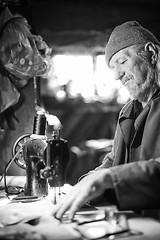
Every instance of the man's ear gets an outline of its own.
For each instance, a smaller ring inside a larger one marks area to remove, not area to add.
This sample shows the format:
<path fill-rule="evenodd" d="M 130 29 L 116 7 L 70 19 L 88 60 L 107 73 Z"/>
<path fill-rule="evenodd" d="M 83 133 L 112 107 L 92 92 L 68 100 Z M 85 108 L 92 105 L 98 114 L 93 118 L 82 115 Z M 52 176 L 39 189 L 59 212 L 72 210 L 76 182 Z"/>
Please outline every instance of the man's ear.
<path fill-rule="evenodd" d="M 158 55 L 158 51 L 157 48 L 154 43 L 150 42 L 149 42 L 147 43 L 146 43 L 145 47 L 145 51 L 148 51 L 150 53 L 151 59 L 151 63 L 154 64 L 157 62 Z"/>

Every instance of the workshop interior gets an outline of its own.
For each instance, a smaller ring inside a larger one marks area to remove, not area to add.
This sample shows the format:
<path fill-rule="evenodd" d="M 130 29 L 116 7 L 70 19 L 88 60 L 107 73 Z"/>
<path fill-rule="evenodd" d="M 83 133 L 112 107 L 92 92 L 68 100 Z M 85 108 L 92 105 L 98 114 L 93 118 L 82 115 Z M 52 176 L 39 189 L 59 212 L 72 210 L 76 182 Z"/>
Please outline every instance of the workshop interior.
<path fill-rule="evenodd" d="M 140 22 L 154 33 L 159 34 L 159 1 L 114 0 L 100 1 L 66 1 L 62 0 L 55 2 L 48 0 L 4 0 L 0 2 L 1 12 L 1 41 L 3 56 L 1 62 L 1 70 L 3 74 L 3 63 L 7 68 L 10 76 L 1 79 L 1 103 L 0 156 L 1 162 L 0 175 L 13 176 L 27 176 L 27 181 L 31 181 L 33 170 L 36 166 L 35 159 L 31 161 L 32 155 L 28 156 L 32 143 L 28 144 L 31 135 L 35 134 L 45 137 L 42 155 L 46 155 L 44 166 L 40 166 L 39 173 L 43 169 L 45 176 L 53 175 L 56 169 L 51 169 L 55 163 L 49 163 L 50 155 L 55 154 L 54 159 L 58 158 L 58 163 L 64 175 L 60 181 L 74 185 L 82 175 L 93 169 L 100 164 L 105 154 L 111 150 L 117 120 L 120 109 L 130 98 L 118 82 L 113 80 L 113 76 L 106 66 L 104 56 L 105 45 L 110 33 L 115 26 L 127 20 L 135 19 Z M 23 36 L 25 40 L 23 44 L 18 44 Z M 41 160 L 38 153 L 36 162 Z M 30 159 L 29 167 L 26 158 Z M 22 65 L 18 65 L 17 61 L 21 61 Z M 40 60 L 39 67 L 35 64 Z M 10 91 L 7 98 L 6 91 Z M 32 35 L 35 39 L 29 40 Z M 35 162 L 35 167 L 30 163 Z M 59 148 L 55 149 L 58 143 Z M 24 64 L 25 56 L 27 60 Z M 6 27 L 6 33 L 3 32 Z"/>
<path fill-rule="evenodd" d="M 118 81 L 114 81 L 114 77 L 105 64 L 105 46 L 111 32 L 115 26 L 129 20 L 136 20 L 140 22 L 160 39 L 160 16 L 159 12 L 160 0 L 99 0 L 94 1 L 88 0 L 60 0 L 56 1 L 48 0 L 0 0 L 0 108 L 0 159 L 1 163 L 0 174 L 6 193 L 20 193 L 14 200 L 23 201 L 38 199 L 49 194 L 49 189 L 60 189 L 66 184 L 73 185 L 77 183 L 80 177 L 100 165 L 104 156 L 111 150 L 118 117 L 121 108 L 130 99 L 128 94 Z M 24 181 L 20 188 L 11 188 L 9 179 L 22 176 Z M 126 219 L 122 219 L 125 216 L 121 216 L 121 221 L 126 224 Z M 95 239 L 91 236 L 85 235 L 86 239 Z M 56 195 L 54 200 L 56 204 Z"/>
<path fill-rule="evenodd" d="M 24 151 L 32 134 L 42 135 L 45 139 L 46 145 L 42 147 L 45 158 L 45 166 L 40 166 L 39 173 L 43 169 L 45 176 L 53 175 L 56 169 L 51 169 L 56 163 L 49 163 L 50 155 L 55 154 L 54 159 L 59 158 L 58 163 L 64 175 L 60 181 L 74 185 L 82 175 L 93 169 L 100 164 L 105 154 L 111 149 L 118 116 L 120 109 L 130 98 L 118 82 L 113 80 L 113 75 L 106 66 L 104 56 L 105 45 L 110 33 L 115 26 L 127 20 L 135 19 L 140 22 L 154 33 L 159 34 L 159 15 L 158 11 L 159 1 L 114 0 L 100 1 L 66 1 L 62 0 L 55 2 L 48 0 L 5 0 L 1 2 L 1 45 L 5 48 L 10 47 L 10 52 L 4 51 L 1 65 L 5 64 L 10 75 L 9 80 L 3 79 L 1 89 L 1 107 L 0 154 L 1 164 L 0 175 L 13 176 L 27 176 L 27 181 L 31 181 L 33 169 L 37 163 L 32 160 L 27 168 L 28 161 L 24 158 L 30 158 L 28 151 L 31 151 L 30 146 Z M 25 44 L 17 45 L 22 38 L 24 33 Z M 27 42 L 31 35 L 37 36 L 32 41 Z M 8 29 L 8 33 L 3 34 L 4 28 Z M 22 33 L 23 25 L 25 25 L 26 31 Z M 11 96 L 5 96 L 8 89 Z M 41 64 L 35 66 L 39 58 Z M 21 66 L 17 65 L 18 60 L 22 62 Z M 14 30 L 17 35 L 17 39 L 14 38 Z M 17 86 L 11 84 L 17 81 Z M 43 160 L 38 157 L 37 162 Z M 22 23 L 20 17 L 26 22 Z M 27 62 L 29 57 L 31 64 Z M 33 167 L 31 162 L 36 163 Z M 61 146 L 56 149 L 57 144 Z M 10 40 L 6 40 L 9 35 Z M 23 63 L 26 57 L 27 61 Z"/>

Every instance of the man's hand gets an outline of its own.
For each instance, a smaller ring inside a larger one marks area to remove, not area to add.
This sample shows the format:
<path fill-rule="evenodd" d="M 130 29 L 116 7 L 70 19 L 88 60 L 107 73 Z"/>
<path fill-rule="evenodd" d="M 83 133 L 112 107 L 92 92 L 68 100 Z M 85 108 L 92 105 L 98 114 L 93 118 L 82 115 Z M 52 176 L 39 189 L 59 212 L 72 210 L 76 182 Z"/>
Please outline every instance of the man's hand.
<path fill-rule="evenodd" d="M 106 189 L 114 187 L 113 186 L 111 176 L 110 177 L 111 173 L 109 169 L 102 169 L 95 171 L 88 175 L 83 178 L 80 182 L 76 184 L 66 196 L 66 197 L 61 200 L 55 207 L 53 214 L 56 218 L 61 219 L 63 215 L 68 209 L 69 213 L 69 219 L 73 219 L 74 215 L 78 209 L 89 201 L 94 199 L 102 194 Z"/>

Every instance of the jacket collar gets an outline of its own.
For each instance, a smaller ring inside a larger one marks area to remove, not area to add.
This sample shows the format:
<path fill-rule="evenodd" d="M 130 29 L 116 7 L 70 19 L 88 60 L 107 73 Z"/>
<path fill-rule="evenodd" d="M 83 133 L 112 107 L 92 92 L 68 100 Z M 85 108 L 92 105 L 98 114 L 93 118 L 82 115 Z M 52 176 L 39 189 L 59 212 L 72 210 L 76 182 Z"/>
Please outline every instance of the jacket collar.
<path fill-rule="evenodd" d="M 134 117 L 133 113 L 135 104 L 139 104 L 137 103 L 142 104 L 137 100 L 130 100 L 122 109 L 120 113 L 120 118 L 121 120 L 126 119 L 133 119 Z M 154 94 L 144 109 L 147 108 L 148 110 L 148 108 L 151 104 L 151 103 L 155 98 L 160 97 L 160 89 L 158 89 Z"/>
<path fill-rule="evenodd" d="M 131 101 L 126 104 L 128 105 L 125 105 L 122 109 L 120 113 L 120 118 L 130 118 L 131 113 L 133 108 L 133 101 Z"/>
<path fill-rule="evenodd" d="M 123 108 L 120 114 L 119 122 L 122 133 L 125 141 L 126 145 L 128 145 L 130 139 L 130 135 L 132 130 L 133 123 L 135 127 L 135 133 L 138 131 L 140 126 L 144 125 L 144 123 L 146 119 L 148 113 L 150 109 L 152 102 L 153 104 L 153 99 L 160 97 L 160 91 L 157 91 L 153 96 L 152 98 L 146 106 L 142 109 L 141 114 L 137 115 L 139 116 L 135 119 L 134 115 L 135 117 L 133 110 L 134 112 L 134 107 L 135 101 L 133 100 L 127 103 Z"/>

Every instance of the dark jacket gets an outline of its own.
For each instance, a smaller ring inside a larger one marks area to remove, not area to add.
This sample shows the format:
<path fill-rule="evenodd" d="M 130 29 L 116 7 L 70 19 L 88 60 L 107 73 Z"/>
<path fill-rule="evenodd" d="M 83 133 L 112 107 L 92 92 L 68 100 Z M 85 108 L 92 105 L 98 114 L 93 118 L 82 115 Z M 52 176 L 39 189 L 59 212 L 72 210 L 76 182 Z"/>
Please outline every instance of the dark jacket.
<path fill-rule="evenodd" d="M 111 167 L 115 192 L 118 208 L 122 210 L 143 210 L 147 209 L 153 217 L 155 212 L 158 216 L 158 210 L 153 210 L 154 209 L 160 209 L 160 92 L 158 92 L 135 119 L 133 112 L 133 107 L 134 101 L 128 102 L 123 108 L 120 113 L 115 135 L 113 148 L 112 152 L 106 155 L 101 166 L 98 168 Z"/>

